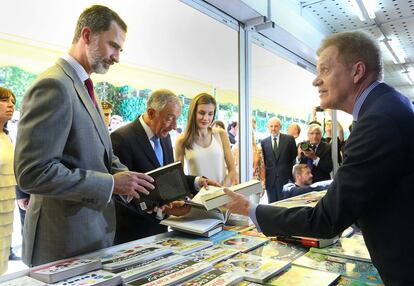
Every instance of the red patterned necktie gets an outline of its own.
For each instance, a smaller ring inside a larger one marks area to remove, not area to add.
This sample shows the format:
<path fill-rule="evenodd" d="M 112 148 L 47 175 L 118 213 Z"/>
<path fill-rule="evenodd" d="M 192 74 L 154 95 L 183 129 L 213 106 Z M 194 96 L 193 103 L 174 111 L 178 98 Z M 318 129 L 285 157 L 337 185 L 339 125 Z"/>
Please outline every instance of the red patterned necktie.
<path fill-rule="evenodd" d="M 84 82 L 89 94 L 92 101 L 95 106 L 96 106 L 97 103 L 96 100 L 94 92 L 93 83 L 91 79 L 89 78 L 84 81 L 86 82 Z"/>

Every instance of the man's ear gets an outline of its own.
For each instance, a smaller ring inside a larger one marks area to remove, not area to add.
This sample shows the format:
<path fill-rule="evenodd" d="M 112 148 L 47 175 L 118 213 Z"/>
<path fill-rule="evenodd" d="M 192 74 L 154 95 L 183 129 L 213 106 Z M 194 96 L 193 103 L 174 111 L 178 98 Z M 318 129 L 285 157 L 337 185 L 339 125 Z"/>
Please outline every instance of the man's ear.
<path fill-rule="evenodd" d="M 150 107 L 148 107 L 147 110 L 147 114 L 149 119 L 151 120 L 155 118 L 156 114 L 156 110 Z"/>
<path fill-rule="evenodd" d="M 85 44 L 89 45 L 91 41 L 91 35 L 92 33 L 89 27 L 84 27 L 83 29 L 82 27 L 81 33 L 81 37 Z"/>
<path fill-rule="evenodd" d="M 364 62 L 360 61 L 359 61 L 355 63 L 352 68 L 352 72 L 353 80 L 355 84 L 359 83 L 361 80 L 361 79 L 365 78 L 366 74 L 366 65 Z"/>

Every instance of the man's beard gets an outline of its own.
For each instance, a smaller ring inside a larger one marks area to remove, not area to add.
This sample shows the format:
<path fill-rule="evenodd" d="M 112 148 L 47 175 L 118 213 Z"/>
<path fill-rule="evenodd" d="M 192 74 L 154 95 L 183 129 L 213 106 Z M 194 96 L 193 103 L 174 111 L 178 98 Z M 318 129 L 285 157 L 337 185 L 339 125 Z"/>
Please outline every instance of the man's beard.
<path fill-rule="evenodd" d="M 109 64 L 105 62 L 105 60 L 102 56 L 96 43 L 93 43 L 88 49 L 88 58 L 89 64 L 93 72 L 99 74 L 106 74 L 109 69 Z"/>

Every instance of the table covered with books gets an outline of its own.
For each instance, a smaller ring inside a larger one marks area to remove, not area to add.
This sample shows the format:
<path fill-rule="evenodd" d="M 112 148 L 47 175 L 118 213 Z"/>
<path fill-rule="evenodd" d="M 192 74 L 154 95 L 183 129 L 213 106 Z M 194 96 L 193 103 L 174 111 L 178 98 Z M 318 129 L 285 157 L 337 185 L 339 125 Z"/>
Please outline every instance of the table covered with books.
<path fill-rule="evenodd" d="M 0 277 L 0 286 L 9 285 L 72 285 L 102 285 L 106 286 L 117 285 L 240 285 L 302 285 L 307 286 L 316 285 L 320 286 L 329 285 L 383 285 L 378 273 L 372 264 L 361 234 L 355 233 L 349 237 L 344 236 L 333 240 L 334 244 L 323 247 L 305 247 L 306 244 L 320 246 L 305 238 L 275 238 L 266 237 L 255 229 L 254 225 L 248 226 L 225 226 L 222 231 L 209 237 L 201 237 L 172 231 L 104 249 L 81 256 L 52 263 Z M 346 236 L 353 232 L 349 231 Z"/>

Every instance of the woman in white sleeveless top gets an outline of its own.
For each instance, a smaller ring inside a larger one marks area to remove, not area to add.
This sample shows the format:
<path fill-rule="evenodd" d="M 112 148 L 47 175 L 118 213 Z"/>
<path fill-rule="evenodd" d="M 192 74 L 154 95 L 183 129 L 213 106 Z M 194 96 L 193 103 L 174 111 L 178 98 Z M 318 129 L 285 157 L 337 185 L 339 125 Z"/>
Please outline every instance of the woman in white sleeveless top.
<path fill-rule="evenodd" d="M 177 138 L 175 146 L 175 159 L 181 161 L 187 167 L 188 175 L 203 176 L 216 181 L 225 186 L 230 186 L 238 183 L 238 176 L 231 151 L 230 144 L 226 131 L 221 129 L 211 128 L 210 126 L 215 116 L 217 104 L 213 96 L 206 93 L 201 93 L 194 98 L 190 104 L 185 132 Z"/>
<path fill-rule="evenodd" d="M 9 138 L 6 126 L 7 122 L 11 119 L 14 111 L 14 107 L 16 99 L 13 93 L 7 89 L 0 87 L 0 275 L 7 270 L 8 261 L 10 253 L 11 240 L 13 221 L 13 212 L 15 204 L 15 187 L 16 183 L 13 170 L 14 149 L 10 138 Z"/>

